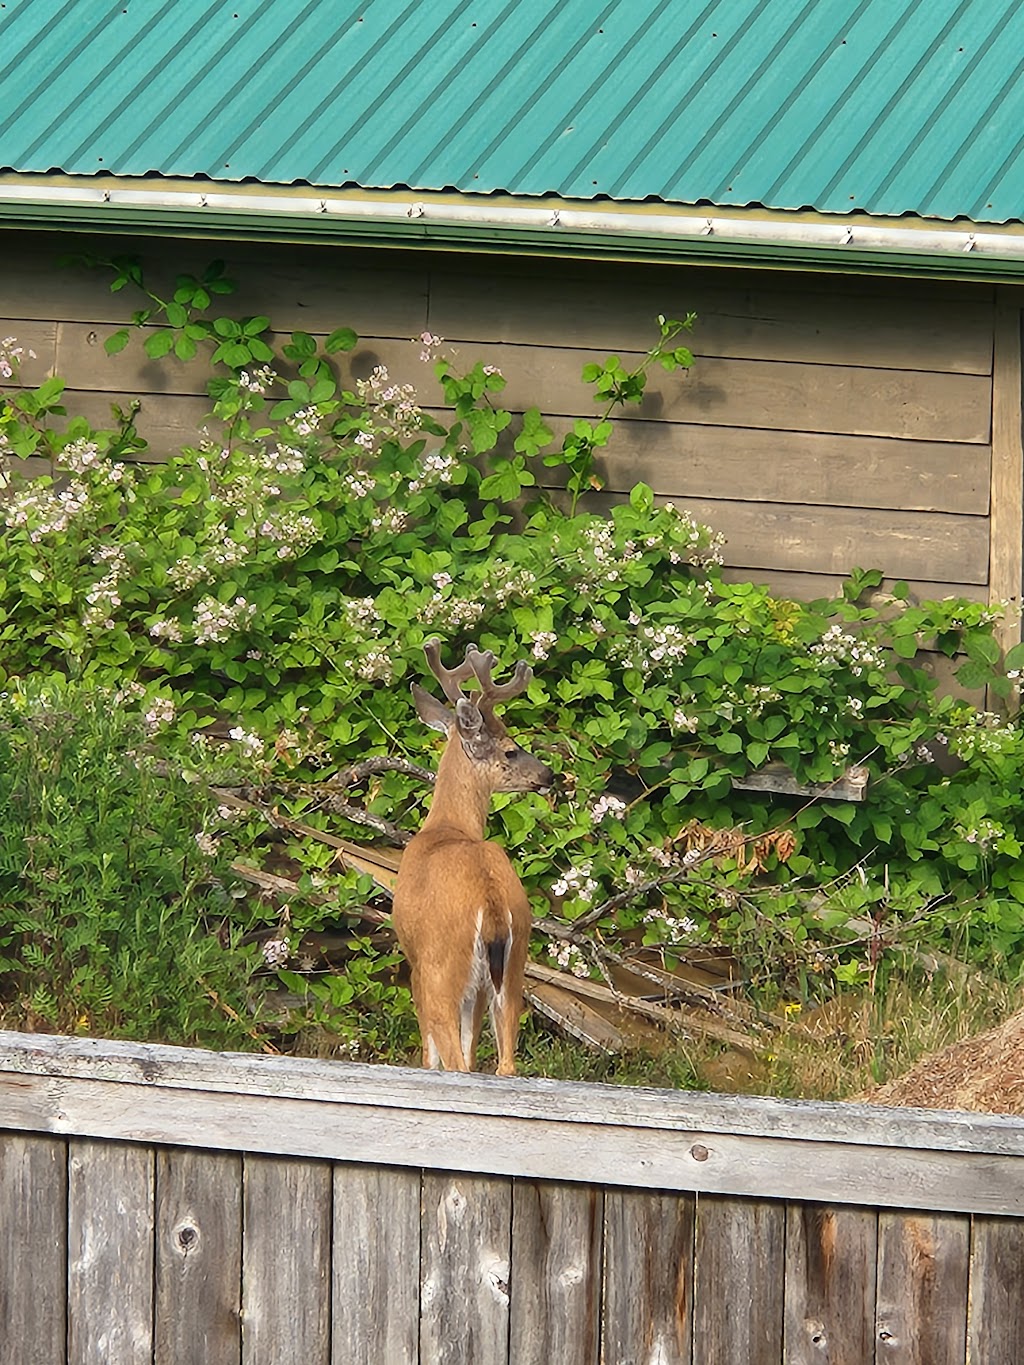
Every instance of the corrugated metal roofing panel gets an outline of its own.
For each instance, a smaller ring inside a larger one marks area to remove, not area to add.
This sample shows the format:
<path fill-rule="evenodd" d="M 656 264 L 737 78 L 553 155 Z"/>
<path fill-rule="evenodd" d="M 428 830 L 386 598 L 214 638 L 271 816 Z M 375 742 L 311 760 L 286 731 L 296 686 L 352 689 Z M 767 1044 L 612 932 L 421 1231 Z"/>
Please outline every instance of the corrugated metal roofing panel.
<path fill-rule="evenodd" d="M 1004 221 L 1024 219 L 1024 6 L 1014 0 L 256 0 L 6 0 L 0 8 L 0 171 L 152 175 L 336 187 L 432 189 L 739 206 Z"/>

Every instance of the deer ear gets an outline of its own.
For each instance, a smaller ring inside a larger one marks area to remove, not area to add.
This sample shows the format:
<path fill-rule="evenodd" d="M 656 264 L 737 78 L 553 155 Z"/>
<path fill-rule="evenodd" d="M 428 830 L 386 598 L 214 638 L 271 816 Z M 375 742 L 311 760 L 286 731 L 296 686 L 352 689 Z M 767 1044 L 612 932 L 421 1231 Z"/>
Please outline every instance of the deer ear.
<path fill-rule="evenodd" d="M 447 734 L 455 721 L 454 713 L 429 693 L 414 683 L 411 690 L 419 718 L 428 726 Z"/>
<path fill-rule="evenodd" d="M 467 699 L 462 699 L 455 704 L 455 723 L 462 745 L 469 757 L 475 760 L 485 760 L 494 749 L 494 739 L 488 730 L 480 709 L 475 703 Z"/>

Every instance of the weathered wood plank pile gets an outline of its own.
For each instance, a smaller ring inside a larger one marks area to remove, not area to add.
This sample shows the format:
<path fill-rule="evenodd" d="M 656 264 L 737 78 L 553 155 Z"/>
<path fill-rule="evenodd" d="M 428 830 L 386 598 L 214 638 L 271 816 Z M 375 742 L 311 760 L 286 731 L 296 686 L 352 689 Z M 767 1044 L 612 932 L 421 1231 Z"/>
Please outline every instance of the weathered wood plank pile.
<path fill-rule="evenodd" d="M 4 1365 L 317 1363 L 520 1365 L 649 1362 L 732 1365 L 1017 1361 L 1024 1328 L 1024 1123 L 1008 1118 L 488 1078 L 0 1033 L 0 1363 Z"/>

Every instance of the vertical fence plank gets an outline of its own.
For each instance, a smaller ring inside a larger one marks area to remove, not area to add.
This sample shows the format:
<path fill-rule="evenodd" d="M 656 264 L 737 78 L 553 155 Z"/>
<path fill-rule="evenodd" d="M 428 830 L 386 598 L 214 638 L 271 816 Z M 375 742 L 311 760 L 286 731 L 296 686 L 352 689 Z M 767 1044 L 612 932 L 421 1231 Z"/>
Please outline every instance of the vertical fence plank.
<path fill-rule="evenodd" d="M 245 1155 L 243 1172 L 242 1333 L 242 1365 L 326 1365 L 330 1358 L 330 1251 L 332 1176 L 330 1165 L 322 1162 Z"/>
<path fill-rule="evenodd" d="M 599 1348 L 602 1246 L 602 1195 L 598 1187 L 565 1185 L 544 1181 L 516 1180 L 513 1189 L 510 1355 L 516 1365 L 597 1365 Z"/>
<path fill-rule="evenodd" d="M 66 1359 L 67 1308 L 67 1146 L 64 1141 L 36 1135 L 0 1134 L 0 1365 L 58 1365 Z"/>
<path fill-rule="evenodd" d="M 242 1160 L 237 1154 L 185 1149 L 158 1150 L 156 1161 L 156 1264 L 155 1365 L 239 1365 L 241 1349 L 241 1219 Z"/>
<path fill-rule="evenodd" d="M 969 1317 L 968 1329 L 969 1359 L 973 1365 L 1018 1365 L 1024 1354 L 1024 1220 L 989 1216 L 975 1215 L 972 1221 Z"/>
<path fill-rule="evenodd" d="M 871 1360 L 875 1330 L 875 1274 L 877 1247 L 877 1219 L 874 1210 L 800 1203 L 787 1206 L 785 1260 L 785 1331 L 784 1356 L 787 1365 L 861 1365 Z"/>
<path fill-rule="evenodd" d="M 688 1365 L 691 1360 L 695 1201 L 692 1195 L 608 1189 L 605 1195 L 605 1272 L 602 1341 L 603 1365 Z"/>
<path fill-rule="evenodd" d="M 334 1169 L 333 1263 L 332 1311 L 333 1365 L 368 1365 L 377 1361 L 393 1365 L 414 1365 L 418 1358 L 418 1323 L 420 1276 L 420 1172 L 396 1168 L 338 1164 Z"/>
<path fill-rule="evenodd" d="M 109 1141 L 77 1139 L 70 1142 L 68 1174 L 68 1270 L 69 1360 L 72 1365 L 150 1365 L 152 1358 L 154 1186 L 154 1153 L 150 1147 Z"/>
<path fill-rule="evenodd" d="M 511 1211 L 511 1182 L 504 1178 L 424 1172 L 422 1192 L 422 1233 L 420 1359 L 433 1365 L 500 1365 L 508 1360 Z"/>
<path fill-rule="evenodd" d="M 932 1215 L 925 1213 L 883 1211 L 879 1213 L 876 1324 L 876 1359 L 879 1365 L 962 1365 L 965 1359 L 970 1241 L 970 1219 L 964 1215 Z M 983 1356 L 976 1359 L 976 1365 L 982 1365 Z"/>
<path fill-rule="evenodd" d="M 749 1365 L 777 1365 L 782 1358 L 784 1275 L 785 1206 L 780 1202 L 715 1195 L 698 1197 L 695 1244 L 694 1327 L 694 1365 L 717 1365 L 734 1361 Z"/>

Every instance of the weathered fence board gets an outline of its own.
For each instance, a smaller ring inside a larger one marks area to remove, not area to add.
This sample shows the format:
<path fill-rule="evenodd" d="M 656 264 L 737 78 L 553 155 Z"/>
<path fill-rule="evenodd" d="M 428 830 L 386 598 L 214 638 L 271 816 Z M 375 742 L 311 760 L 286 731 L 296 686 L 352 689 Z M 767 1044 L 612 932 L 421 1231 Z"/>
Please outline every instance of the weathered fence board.
<path fill-rule="evenodd" d="M 614 1190 L 605 1195 L 605 1251 L 606 1279 L 603 1310 L 603 1365 L 625 1362 L 634 1365 L 656 1362 L 660 1365 L 690 1365 L 693 1331 L 694 1233 L 695 1202 L 692 1197 L 655 1193 Z"/>
<path fill-rule="evenodd" d="M 426 1173 L 423 1178 L 422 1283 L 420 1305 L 420 1359 L 442 1365 L 475 1365 L 484 1361 L 500 1365 L 508 1360 L 511 1198 L 511 1181 L 489 1177 Z"/>
<path fill-rule="evenodd" d="M 962 1365 L 965 1359 L 970 1252 L 970 1220 L 964 1216 L 893 1213 L 887 1211 L 879 1214 L 878 1231 L 876 1354 L 880 1365 Z"/>
<path fill-rule="evenodd" d="M 7 1134 L 0 1137 L 0 1365 L 50 1365 L 63 1359 L 66 1343 L 67 1263 L 67 1144 L 62 1140 Z"/>
<path fill-rule="evenodd" d="M 710 1196 L 698 1198 L 694 1258 L 694 1342 L 693 1365 L 718 1365 L 724 1361 L 746 1362 L 750 1365 L 774 1365 L 783 1359 L 785 1206 L 779 1202 Z"/>
<path fill-rule="evenodd" d="M 791 1204 L 787 1209 L 785 1263 L 786 1299 L 784 1357 L 788 1365 L 858 1365 L 872 1358 L 875 1324 L 875 1269 L 877 1253 L 877 1218 L 874 1211 L 809 1204 Z"/>
<path fill-rule="evenodd" d="M 333 1293 L 333 1365 L 359 1365 L 363 1362 L 380 1361 L 395 1365 L 414 1365 L 419 1358 L 417 1328 L 420 1286 L 421 1173 L 397 1168 L 338 1164 L 334 1170 Z"/>
<path fill-rule="evenodd" d="M 511 1302 L 510 1340 L 514 1343 L 514 1365 L 547 1365 L 556 1360 L 562 1365 L 597 1365 L 600 1339 L 603 1198 L 600 1189 L 590 1186 L 519 1180 L 513 1183 Z"/>
<path fill-rule="evenodd" d="M 247 1155 L 244 1163 L 243 1184 L 242 1365 L 327 1365 L 331 1358 L 330 1314 L 331 1170 L 327 1164 Z"/>
<path fill-rule="evenodd" d="M 242 1159 L 239 1154 L 159 1148 L 156 1159 L 155 1365 L 239 1365 L 242 1249 Z"/>
<path fill-rule="evenodd" d="M 154 1152 L 144 1146 L 77 1139 L 71 1142 L 68 1169 L 68 1354 L 69 1365 L 147 1365 L 153 1356 Z"/>
<path fill-rule="evenodd" d="M 1022 1242 L 1020 1220 L 975 1216 L 972 1227 L 968 1335 L 968 1359 L 971 1365 L 1019 1365 L 1024 1347 L 1024 1246 Z"/>

